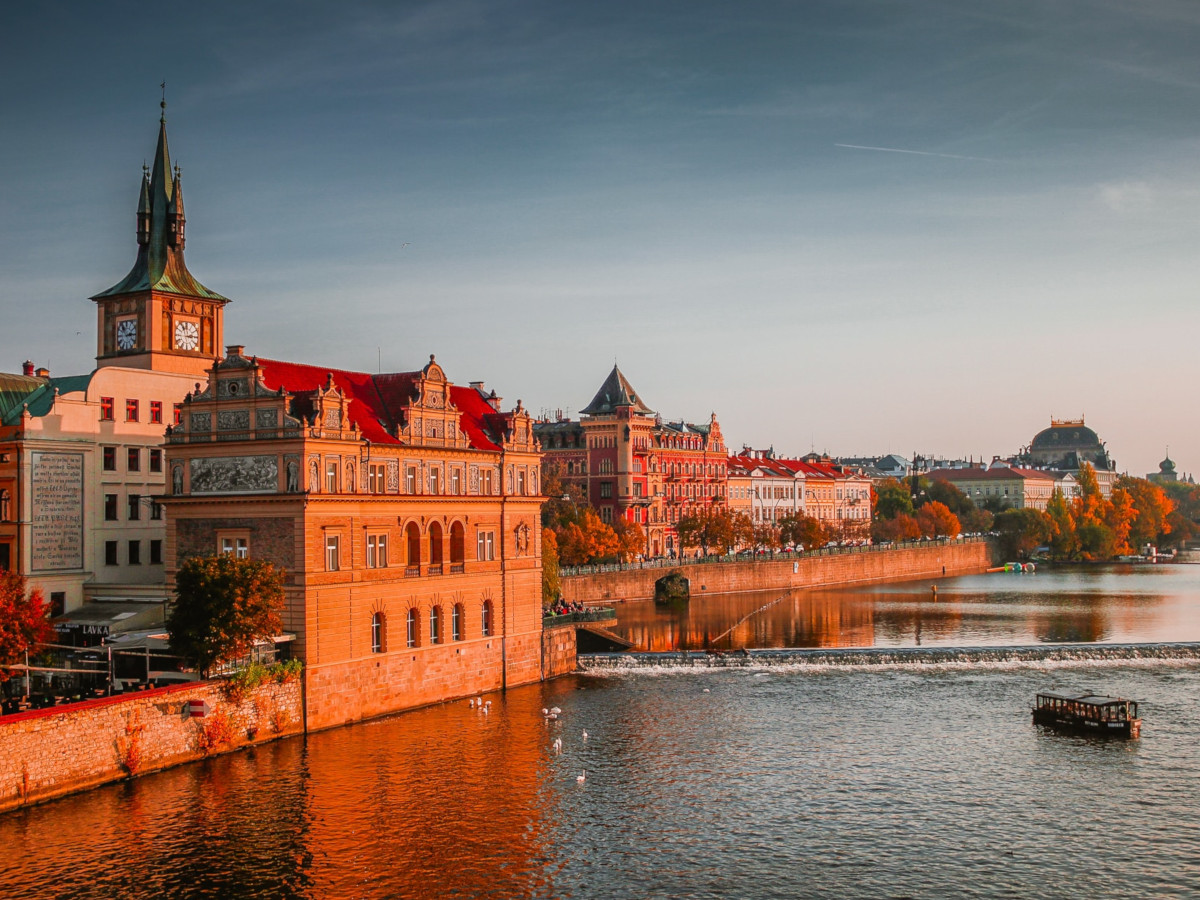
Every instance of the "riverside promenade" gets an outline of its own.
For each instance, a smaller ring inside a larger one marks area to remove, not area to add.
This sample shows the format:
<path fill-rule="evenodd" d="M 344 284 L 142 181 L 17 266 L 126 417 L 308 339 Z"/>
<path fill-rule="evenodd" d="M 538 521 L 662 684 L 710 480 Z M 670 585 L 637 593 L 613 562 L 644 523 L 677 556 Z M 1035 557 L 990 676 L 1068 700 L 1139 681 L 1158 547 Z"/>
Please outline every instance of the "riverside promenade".
<path fill-rule="evenodd" d="M 679 571 L 690 580 L 692 596 L 750 591 L 826 587 L 909 580 L 984 572 L 994 561 L 994 546 L 984 538 L 921 540 L 883 546 L 828 548 L 800 553 L 764 554 L 752 557 L 714 557 L 698 560 L 654 560 L 623 565 L 589 566 L 563 569 L 561 583 L 564 600 L 595 605 L 654 598 L 654 582 L 669 571 Z"/>

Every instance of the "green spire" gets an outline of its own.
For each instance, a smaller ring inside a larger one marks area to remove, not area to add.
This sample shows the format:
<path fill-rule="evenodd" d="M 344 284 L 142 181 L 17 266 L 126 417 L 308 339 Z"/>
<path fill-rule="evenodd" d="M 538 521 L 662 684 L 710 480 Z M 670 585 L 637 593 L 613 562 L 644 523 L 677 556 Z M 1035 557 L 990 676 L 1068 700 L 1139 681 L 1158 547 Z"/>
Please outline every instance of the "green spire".
<path fill-rule="evenodd" d="M 151 290 L 194 297 L 223 301 L 228 299 L 205 287 L 190 274 L 183 259 L 184 235 L 184 221 L 180 173 L 177 167 L 172 175 L 166 128 L 164 98 L 154 159 L 147 176 L 144 169 L 138 209 L 138 255 L 133 267 L 125 278 L 116 285 L 92 297 L 93 299 Z"/>

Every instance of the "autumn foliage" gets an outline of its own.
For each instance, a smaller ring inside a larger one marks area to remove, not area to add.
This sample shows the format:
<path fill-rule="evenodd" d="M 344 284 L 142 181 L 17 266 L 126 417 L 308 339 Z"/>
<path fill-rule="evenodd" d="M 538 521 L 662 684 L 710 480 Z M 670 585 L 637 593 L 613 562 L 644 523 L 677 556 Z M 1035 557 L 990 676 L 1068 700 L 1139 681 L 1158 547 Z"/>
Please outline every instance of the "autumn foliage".
<path fill-rule="evenodd" d="M 47 607 L 42 590 L 36 587 L 27 592 L 26 579 L 18 572 L 0 569 L 0 663 L 6 666 L 25 661 L 25 654 L 37 644 L 48 642 L 53 638 L 53 630 L 46 617 Z M 0 681 L 7 680 L 12 674 L 11 670 L 0 668 Z"/>
<path fill-rule="evenodd" d="M 282 572 L 268 562 L 225 554 L 212 557 L 194 557 L 185 561 L 176 575 L 176 599 L 166 623 L 172 648 L 205 674 L 221 663 L 231 662 L 249 653 L 255 643 L 278 634 L 281 628 L 280 611 L 284 603 Z"/>

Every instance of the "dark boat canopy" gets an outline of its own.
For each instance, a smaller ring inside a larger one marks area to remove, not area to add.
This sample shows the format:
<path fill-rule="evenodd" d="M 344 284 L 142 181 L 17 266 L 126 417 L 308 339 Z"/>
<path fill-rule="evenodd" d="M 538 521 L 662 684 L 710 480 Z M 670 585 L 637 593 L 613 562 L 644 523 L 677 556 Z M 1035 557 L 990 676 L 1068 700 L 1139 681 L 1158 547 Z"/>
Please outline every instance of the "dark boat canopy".
<path fill-rule="evenodd" d="M 1133 702 L 1125 698 L 1114 697 L 1103 695 L 1096 695 L 1088 693 L 1073 693 L 1046 691 L 1037 694 L 1039 702 L 1042 698 L 1085 704 L 1098 707 L 1122 704 L 1127 704 Z"/>

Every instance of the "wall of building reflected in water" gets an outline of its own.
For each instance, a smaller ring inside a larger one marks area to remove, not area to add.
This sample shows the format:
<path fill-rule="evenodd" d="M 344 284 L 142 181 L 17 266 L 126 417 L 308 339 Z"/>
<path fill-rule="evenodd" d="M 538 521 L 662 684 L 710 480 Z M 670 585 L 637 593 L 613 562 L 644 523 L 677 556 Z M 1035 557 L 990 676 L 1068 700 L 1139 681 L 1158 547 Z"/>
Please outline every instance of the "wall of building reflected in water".
<path fill-rule="evenodd" d="M 618 624 L 613 630 L 636 643 L 636 649 L 654 651 L 756 648 L 819 648 L 885 646 L 960 646 L 1084 642 L 1200 641 L 1200 613 L 1192 600 L 1200 595 L 1200 565 L 1124 566 L 1047 567 L 1034 574 L 998 573 L 926 581 L 836 589 L 699 596 L 680 606 L 660 607 L 648 601 L 617 604 Z"/>
<path fill-rule="evenodd" d="M 566 684 L 493 695 L 489 713 L 469 709 L 465 701 L 277 743 L 183 767 L 0 817 L 0 839 L 8 850 L 0 862 L 0 897 L 110 898 L 124 896 L 316 897 L 485 895 L 515 897 L 546 894 L 547 846 L 553 849 L 558 809 L 543 783 L 554 756 L 542 704 L 561 696 Z"/>

